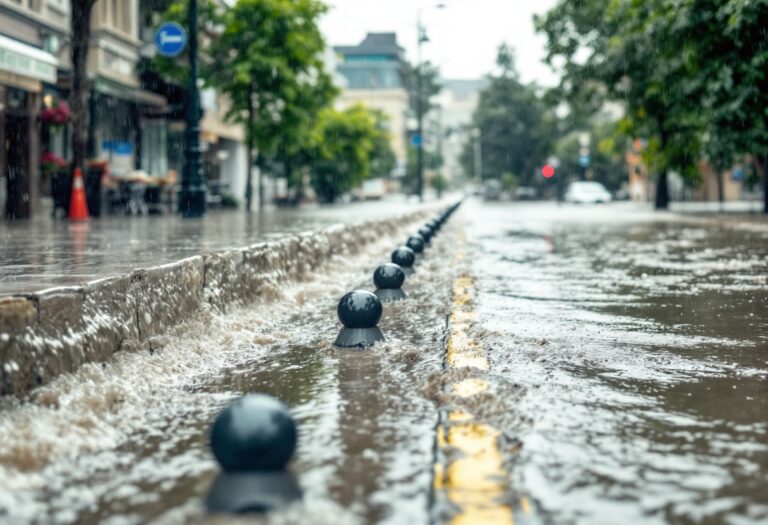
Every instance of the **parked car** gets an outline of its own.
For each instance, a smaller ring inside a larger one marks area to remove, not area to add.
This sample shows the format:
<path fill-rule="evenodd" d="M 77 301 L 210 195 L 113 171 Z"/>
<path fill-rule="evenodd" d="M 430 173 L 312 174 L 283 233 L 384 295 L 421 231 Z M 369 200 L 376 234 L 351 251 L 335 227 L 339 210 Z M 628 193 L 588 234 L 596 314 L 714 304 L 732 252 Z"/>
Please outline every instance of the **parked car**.
<path fill-rule="evenodd" d="M 608 191 L 601 183 L 585 181 L 572 182 L 568 187 L 563 198 L 566 202 L 577 203 L 588 203 L 592 204 L 599 203 L 606 203 L 612 200 L 611 194 Z"/>
<path fill-rule="evenodd" d="M 486 182 L 484 188 L 484 199 L 487 201 L 495 201 L 501 199 L 501 183 L 497 180 L 490 180 Z"/>
<path fill-rule="evenodd" d="M 520 186 L 515 189 L 514 195 L 516 200 L 532 200 L 536 198 L 537 194 L 535 187 L 525 186 Z"/>

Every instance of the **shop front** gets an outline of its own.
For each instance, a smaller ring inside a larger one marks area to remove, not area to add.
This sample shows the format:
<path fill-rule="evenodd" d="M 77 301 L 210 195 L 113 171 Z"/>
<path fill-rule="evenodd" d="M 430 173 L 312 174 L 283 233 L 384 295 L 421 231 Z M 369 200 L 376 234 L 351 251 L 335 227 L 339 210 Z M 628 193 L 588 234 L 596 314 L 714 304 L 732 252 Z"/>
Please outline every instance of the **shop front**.
<path fill-rule="evenodd" d="M 40 161 L 39 120 L 43 83 L 55 84 L 57 76 L 57 61 L 53 55 L 34 47 L 0 35 L 0 173 L 2 182 L 0 192 L 4 197 L 2 208 L 4 217 L 10 220 L 29 217 L 40 191 Z"/>

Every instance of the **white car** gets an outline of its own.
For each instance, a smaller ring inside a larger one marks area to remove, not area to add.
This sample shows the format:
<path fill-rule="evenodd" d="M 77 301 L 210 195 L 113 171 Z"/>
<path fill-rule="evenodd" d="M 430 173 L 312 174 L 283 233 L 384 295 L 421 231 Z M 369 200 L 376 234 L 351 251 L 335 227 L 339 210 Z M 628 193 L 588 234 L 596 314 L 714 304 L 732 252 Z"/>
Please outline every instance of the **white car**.
<path fill-rule="evenodd" d="M 606 203 L 612 201 L 612 196 L 602 184 L 595 182 L 581 181 L 571 183 L 568 187 L 565 193 L 564 198 L 566 202 L 577 203 Z"/>

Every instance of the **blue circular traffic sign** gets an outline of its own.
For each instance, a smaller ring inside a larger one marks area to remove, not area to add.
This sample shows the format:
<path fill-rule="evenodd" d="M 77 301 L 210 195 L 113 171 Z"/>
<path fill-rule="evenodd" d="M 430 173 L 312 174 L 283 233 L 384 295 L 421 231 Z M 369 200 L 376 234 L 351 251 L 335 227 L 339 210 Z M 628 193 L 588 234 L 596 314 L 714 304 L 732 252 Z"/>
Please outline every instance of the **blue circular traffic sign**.
<path fill-rule="evenodd" d="M 175 57 L 181 54 L 185 49 L 187 42 L 187 34 L 183 27 L 174 22 L 165 22 L 158 27 L 155 37 L 155 45 L 159 54 L 166 57 Z"/>

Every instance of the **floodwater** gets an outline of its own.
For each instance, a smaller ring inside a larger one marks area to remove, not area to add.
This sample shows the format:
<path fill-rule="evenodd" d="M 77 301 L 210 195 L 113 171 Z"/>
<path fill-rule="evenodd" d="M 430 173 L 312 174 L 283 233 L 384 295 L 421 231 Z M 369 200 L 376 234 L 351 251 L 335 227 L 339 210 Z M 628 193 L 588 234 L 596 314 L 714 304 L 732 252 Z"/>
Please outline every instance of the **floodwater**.
<path fill-rule="evenodd" d="M 153 353 L 120 353 L 108 365 L 89 365 L 42 388 L 23 404 L 4 400 L 0 410 L 0 523 L 25 524 L 103 523 L 108 525 L 208 523 L 232 523 L 234 518 L 205 517 L 202 502 L 218 471 L 206 444 L 209 425 L 222 406 L 245 392 L 267 392 L 289 404 L 299 426 L 299 449 L 290 467 L 303 491 L 303 501 L 265 518 L 238 518 L 234 522 L 288 524 L 428 523 L 437 515 L 430 508 L 438 395 L 453 280 L 468 267 L 474 280 L 478 324 L 471 329 L 484 342 L 491 358 L 490 389 L 482 415 L 500 432 L 512 496 L 525 495 L 535 511 L 526 523 L 581 524 L 763 524 L 768 518 L 768 223 L 752 218 L 659 214 L 621 204 L 599 207 L 558 206 L 554 204 L 482 204 L 470 201 L 449 221 L 406 284 L 407 301 L 387 307 L 380 325 L 388 340 L 369 350 L 340 350 L 330 346 L 339 328 L 335 312 L 336 300 L 355 287 L 372 288 L 371 273 L 406 236 L 382 238 L 356 256 L 334 258 L 299 282 L 285 284 L 276 298 L 222 315 L 211 311 L 158 341 Z M 455 263 L 454 252 L 462 242 L 465 259 Z"/>
<path fill-rule="evenodd" d="M 496 380 L 521 385 L 523 393 L 516 405 L 519 419 L 529 423 L 505 429 L 523 442 L 520 454 L 509 459 L 517 487 L 532 499 L 543 522 L 562 524 L 672 523 L 741 524 L 768 524 L 768 220 L 710 216 L 688 217 L 639 211 L 622 204 L 594 207 L 502 203 L 464 209 L 472 242 L 481 316 Z"/>
<path fill-rule="evenodd" d="M 331 345 L 340 327 L 335 312 L 336 302 L 347 291 L 359 287 L 372 290 L 372 272 L 417 227 L 416 223 L 396 237 L 382 239 L 357 256 L 334 259 L 300 283 L 286 284 L 277 300 L 223 315 L 209 314 L 167 337 L 162 348 L 151 355 L 122 353 L 109 366 L 89 365 L 38 390 L 32 401 L 0 410 L 0 523 L 96 523 L 107 524 L 231 522 L 204 516 L 202 502 L 218 470 L 207 447 L 208 428 L 219 409 L 237 396 L 249 392 L 266 392 L 288 403 L 299 427 L 299 447 L 291 468 L 304 492 L 303 502 L 268 518 L 271 523 L 424 523 L 428 520 L 437 409 L 423 390 L 429 377 L 441 370 L 445 324 L 450 305 L 451 271 L 441 263 L 450 257 L 449 239 L 437 240 L 404 287 L 408 299 L 387 307 L 379 325 L 388 339 L 371 350 L 337 349 Z"/>

